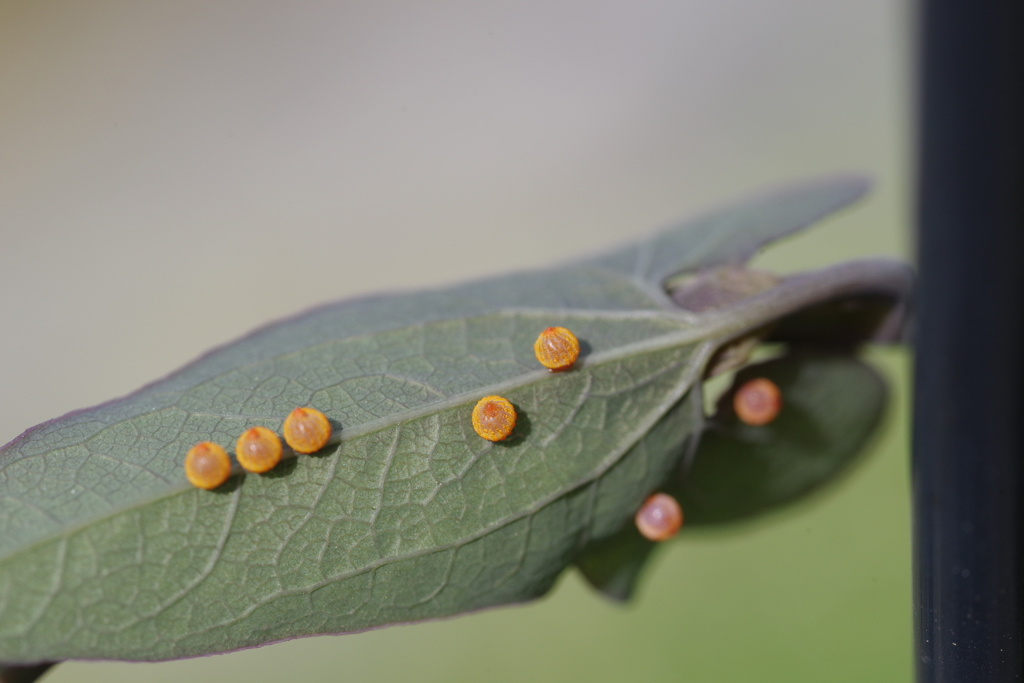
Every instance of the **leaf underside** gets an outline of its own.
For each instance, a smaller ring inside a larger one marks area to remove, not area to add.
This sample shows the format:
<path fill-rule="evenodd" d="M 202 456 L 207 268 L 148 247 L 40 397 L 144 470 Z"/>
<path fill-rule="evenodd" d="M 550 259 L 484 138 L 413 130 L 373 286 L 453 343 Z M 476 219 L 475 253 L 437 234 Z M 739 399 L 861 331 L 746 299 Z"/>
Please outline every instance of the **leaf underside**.
<path fill-rule="evenodd" d="M 675 496 L 687 516 L 681 539 L 692 529 L 743 521 L 801 499 L 826 484 L 850 467 L 880 422 L 887 399 L 885 383 L 874 370 L 847 352 L 797 350 L 782 357 L 748 366 L 736 373 L 731 389 L 722 395 L 712 418 L 707 422 L 694 458 L 682 461 L 658 489 Z M 597 590 L 618 601 L 632 597 L 638 578 L 656 544 L 643 538 L 628 521 L 618 532 L 587 547 L 576 563 L 585 577 Z M 740 422 L 731 406 L 736 389 L 753 378 L 768 378 L 778 386 L 784 399 L 779 416 L 767 425 L 756 427 Z"/>
<path fill-rule="evenodd" d="M 892 265 L 782 285 L 748 303 L 700 316 L 679 310 L 665 293 L 664 280 L 681 272 L 742 263 L 764 243 L 807 225 L 858 197 L 865 187 L 858 179 L 837 178 L 749 200 L 594 260 L 438 290 L 341 302 L 268 326 L 125 398 L 74 413 L 31 429 L 0 450 L 0 661 L 27 663 L 71 658 L 157 660 L 227 651 L 305 635 L 350 631 L 441 616 L 540 596 L 583 548 L 617 532 L 648 493 L 666 479 L 704 427 L 699 382 L 710 354 L 728 340 L 827 295 L 898 276 Z M 241 431 L 258 423 L 279 431 L 285 414 L 300 404 L 320 408 L 340 430 L 340 438 L 316 455 L 289 458 L 266 476 L 237 474 L 214 492 L 192 489 L 183 475 L 183 455 L 192 444 L 209 439 L 230 448 Z M 571 372 L 548 373 L 533 359 L 532 342 L 540 330 L 553 324 L 571 328 L 581 340 L 585 354 Z M 472 431 L 470 412 L 478 398 L 494 393 L 510 399 L 521 416 L 510 439 L 492 445 Z"/>

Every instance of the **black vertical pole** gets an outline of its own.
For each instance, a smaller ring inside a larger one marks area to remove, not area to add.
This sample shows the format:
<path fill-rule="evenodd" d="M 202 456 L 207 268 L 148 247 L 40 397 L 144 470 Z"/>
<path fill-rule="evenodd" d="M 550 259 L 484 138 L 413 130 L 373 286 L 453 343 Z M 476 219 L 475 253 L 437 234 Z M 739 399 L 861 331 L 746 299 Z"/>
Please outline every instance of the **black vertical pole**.
<path fill-rule="evenodd" d="M 920 272 L 917 309 L 913 467 L 915 527 L 915 610 L 918 682 L 1024 681 L 1024 649 L 1022 625 L 1024 562 L 1024 0 L 922 0 L 918 259 Z"/>

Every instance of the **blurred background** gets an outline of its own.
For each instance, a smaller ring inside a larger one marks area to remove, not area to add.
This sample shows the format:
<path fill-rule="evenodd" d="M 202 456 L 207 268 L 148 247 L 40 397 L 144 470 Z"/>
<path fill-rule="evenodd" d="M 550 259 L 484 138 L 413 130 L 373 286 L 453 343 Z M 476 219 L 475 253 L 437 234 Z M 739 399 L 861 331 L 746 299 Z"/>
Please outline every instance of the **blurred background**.
<path fill-rule="evenodd" d="M 830 4 L 811 0 L 429 2 L 0 0 L 0 443 L 41 421 L 127 393 L 265 322 L 329 300 L 375 291 L 433 286 L 504 271 L 542 266 L 606 247 L 759 188 L 836 171 L 863 171 L 877 183 L 868 200 L 758 258 L 759 265 L 787 272 L 868 254 L 908 255 L 912 11 L 909 3 L 878 0 Z M 548 597 L 532 605 L 349 636 L 311 638 L 223 656 L 159 664 L 67 663 L 54 670 L 47 682 L 128 681 L 655 681 L 909 681 L 912 675 L 906 357 L 901 350 L 873 350 L 868 355 L 892 382 L 893 407 L 869 454 L 848 478 L 798 507 L 722 534 L 686 532 L 656 556 L 632 605 L 607 604 L 570 571 Z"/>

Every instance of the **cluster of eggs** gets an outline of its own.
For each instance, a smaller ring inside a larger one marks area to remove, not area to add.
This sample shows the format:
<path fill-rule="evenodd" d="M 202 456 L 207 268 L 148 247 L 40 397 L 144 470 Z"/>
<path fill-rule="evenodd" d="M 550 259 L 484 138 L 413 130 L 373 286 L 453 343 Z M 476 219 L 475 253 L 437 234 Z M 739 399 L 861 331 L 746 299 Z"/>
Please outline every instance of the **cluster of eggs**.
<path fill-rule="evenodd" d="M 223 447 L 211 441 L 204 441 L 193 446 L 186 455 L 184 466 L 186 477 L 196 487 L 209 490 L 216 489 L 225 483 L 231 474 L 231 459 Z M 331 436 L 331 426 L 326 416 L 315 408 L 297 407 L 284 421 L 282 431 L 285 441 L 295 452 L 305 454 L 316 452 L 327 444 Z M 277 434 L 265 427 L 257 426 L 245 431 L 237 440 L 235 454 L 239 465 L 248 472 L 261 474 L 271 471 L 280 461 L 283 454 L 283 447 Z M 516 412 L 509 400 L 499 396 L 489 396 L 479 401 L 472 412 L 472 424 L 477 434 L 490 441 L 505 440 L 515 428 Z M 542 331 L 534 345 L 535 354 L 540 363 L 554 372 L 570 369 L 579 357 L 580 343 L 572 332 L 562 327 L 549 327 Z"/>
<path fill-rule="evenodd" d="M 297 453 L 313 453 L 326 446 L 331 436 L 331 425 L 323 412 L 307 407 L 297 407 L 285 419 L 282 430 L 285 442 Z M 224 448 L 213 442 L 207 441 L 194 445 L 185 456 L 185 475 L 194 486 L 209 490 L 221 486 L 231 474 L 231 461 Z M 734 408 L 739 419 L 748 424 L 760 426 L 773 420 L 781 408 L 781 395 L 776 385 L 767 379 L 759 378 L 745 383 L 734 395 Z M 280 438 L 271 430 L 257 425 L 245 431 L 237 440 L 235 454 L 240 466 L 248 472 L 263 474 L 274 468 L 282 458 L 283 449 Z M 635 516 L 635 524 L 642 535 L 653 541 L 664 541 L 674 536 L 682 526 L 683 514 L 679 503 L 669 494 L 657 493 L 647 499 Z M 493 442 L 505 440 L 514 431 L 517 415 L 514 406 L 504 397 L 493 395 L 480 399 L 473 409 L 471 419 L 474 430 L 480 437 Z M 563 327 L 548 327 L 541 332 L 534 345 L 535 356 L 542 365 L 553 372 L 570 370 L 580 354 L 580 343 L 571 331 Z"/>
<path fill-rule="evenodd" d="M 187 478 L 194 486 L 208 490 L 218 488 L 227 480 L 231 472 L 231 461 L 225 449 L 214 442 L 204 441 L 193 446 L 186 455 L 184 467 Z M 323 448 L 331 437 L 331 426 L 326 416 L 316 409 L 305 407 L 296 407 L 285 420 L 282 429 L 285 441 L 295 452 L 304 454 L 313 453 Z M 240 466 L 249 472 L 262 474 L 271 470 L 280 462 L 283 452 L 281 440 L 276 433 L 265 427 L 257 426 L 247 430 L 237 439 L 235 453 Z"/>

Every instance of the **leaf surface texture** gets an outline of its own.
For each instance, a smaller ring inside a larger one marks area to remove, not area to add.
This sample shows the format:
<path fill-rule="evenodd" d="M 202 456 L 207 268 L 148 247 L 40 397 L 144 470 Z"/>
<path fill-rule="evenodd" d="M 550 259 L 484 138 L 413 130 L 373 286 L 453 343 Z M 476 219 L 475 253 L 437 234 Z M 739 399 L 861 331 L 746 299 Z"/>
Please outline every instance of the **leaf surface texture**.
<path fill-rule="evenodd" d="M 778 313 L 764 306 L 741 315 L 699 316 L 677 309 L 664 292 L 664 280 L 681 272 L 744 262 L 764 243 L 808 224 L 857 197 L 865 188 L 858 179 L 838 178 L 746 201 L 592 260 L 433 291 L 372 297 L 331 305 L 270 325 L 123 399 L 77 412 L 33 428 L 0 450 L 0 662 L 30 662 L 71 658 L 164 659 L 221 652 L 303 635 L 347 632 L 529 599 L 545 592 L 587 544 L 612 535 L 675 466 L 703 427 L 699 379 L 711 353 L 732 335 Z M 230 448 L 242 430 L 259 424 L 279 432 L 284 418 L 295 406 L 312 406 L 326 413 L 341 436 L 318 454 L 289 458 L 266 476 L 237 474 L 214 493 L 189 487 L 182 469 L 183 454 L 196 442 L 210 440 Z M 545 326 L 567 326 L 582 342 L 584 353 L 573 371 L 546 372 L 533 357 L 532 341 Z M 520 414 L 515 431 L 506 442 L 488 443 L 473 433 L 469 414 L 478 399 L 495 393 L 511 400 Z"/>

